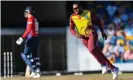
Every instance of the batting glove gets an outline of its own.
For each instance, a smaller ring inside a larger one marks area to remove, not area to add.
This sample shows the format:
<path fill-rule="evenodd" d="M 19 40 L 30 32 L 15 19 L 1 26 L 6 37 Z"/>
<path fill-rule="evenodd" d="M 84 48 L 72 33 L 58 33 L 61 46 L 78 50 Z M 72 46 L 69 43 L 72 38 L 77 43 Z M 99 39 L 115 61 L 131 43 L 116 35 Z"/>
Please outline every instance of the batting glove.
<path fill-rule="evenodd" d="M 16 42 L 17 45 L 21 45 L 24 40 L 22 37 L 19 37 L 17 41 Z"/>

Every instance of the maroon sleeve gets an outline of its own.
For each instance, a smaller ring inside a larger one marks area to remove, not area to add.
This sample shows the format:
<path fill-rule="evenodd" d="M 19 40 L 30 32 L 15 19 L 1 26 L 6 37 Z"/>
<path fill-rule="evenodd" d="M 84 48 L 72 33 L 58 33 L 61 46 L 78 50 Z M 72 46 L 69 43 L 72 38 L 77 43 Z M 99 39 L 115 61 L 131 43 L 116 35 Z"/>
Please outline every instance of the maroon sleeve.
<path fill-rule="evenodd" d="M 103 32 L 103 24 L 101 20 L 100 21 L 100 17 L 99 19 L 98 17 L 95 13 L 91 12 L 92 22 L 94 24 L 98 26 L 101 32 Z"/>
<path fill-rule="evenodd" d="M 76 34 L 75 27 L 75 25 L 72 19 L 71 18 L 70 16 L 70 24 L 69 22 L 70 27 L 70 31 L 74 36 Z"/>
<path fill-rule="evenodd" d="M 27 24 L 27 28 L 22 37 L 25 38 L 26 38 L 28 34 L 29 34 L 33 27 L 33 18 L 29 18 L 31 19 L 28 19 Z"/>

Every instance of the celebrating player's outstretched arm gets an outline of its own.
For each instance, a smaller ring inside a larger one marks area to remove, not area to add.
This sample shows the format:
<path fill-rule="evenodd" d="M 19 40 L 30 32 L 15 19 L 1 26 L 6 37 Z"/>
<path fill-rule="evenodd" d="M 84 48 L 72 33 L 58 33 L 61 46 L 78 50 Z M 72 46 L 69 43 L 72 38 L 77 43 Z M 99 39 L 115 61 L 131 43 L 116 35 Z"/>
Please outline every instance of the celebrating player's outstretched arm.
<path fill-rule="evenodd" d="M 107 36 L 104 31 L 103 28 L 104 27 L 100 19 L 101 18 L 98 18 L 96 14 L 91 12 L 92 16 L 92 18 L 93 22 L 92 20 L 93 24 L 97 25 L 100 30 L 102 34 L 102 37 L 105 39 L 107 39 Z"/>

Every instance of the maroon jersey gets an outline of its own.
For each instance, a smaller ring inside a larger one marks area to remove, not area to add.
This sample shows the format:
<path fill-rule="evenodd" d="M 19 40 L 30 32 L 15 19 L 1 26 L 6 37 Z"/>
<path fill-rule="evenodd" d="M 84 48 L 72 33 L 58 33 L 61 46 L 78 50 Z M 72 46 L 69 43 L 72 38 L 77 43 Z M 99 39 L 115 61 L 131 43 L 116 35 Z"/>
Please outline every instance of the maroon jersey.
<path fill-rule="evenodd" d="M 90 26 L 89 24 L 88 29 L 91 29 L 95 31 L 94 25 L 96 25 L 100 28 L 101 32 L 103 28 L 103 25 L 101 21 L 97 16 L 97 15 L 91 12 L 91 16 L 92 26 Z M 74 35 L 78 32 L 75 31 L 75 26 L 76 26 L 73 20 L 72 19 L 73 15 L 74 16 L 81 16 L 74 13 L 70 16 L 70 30 L 73 35 Z M 80 18 L 81 17 L 79 17 L 79 18 Z"/>

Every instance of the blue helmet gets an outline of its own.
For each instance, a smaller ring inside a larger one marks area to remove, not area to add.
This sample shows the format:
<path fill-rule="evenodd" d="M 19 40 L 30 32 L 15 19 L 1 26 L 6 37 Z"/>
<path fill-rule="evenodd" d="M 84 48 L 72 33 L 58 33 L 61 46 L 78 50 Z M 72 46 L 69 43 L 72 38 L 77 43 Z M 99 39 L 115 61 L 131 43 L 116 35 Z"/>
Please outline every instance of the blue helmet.
<path fill-rule="evenodd" d="M 25 12 L 33 14 L 34 12 L 34 11 L 31 6 L 27 6 L 29 7 L 26 7 Z"/>

